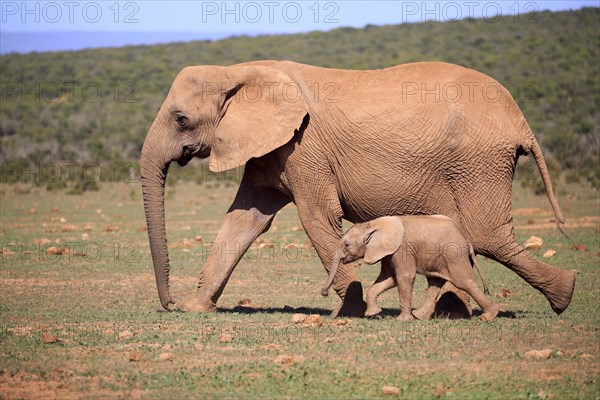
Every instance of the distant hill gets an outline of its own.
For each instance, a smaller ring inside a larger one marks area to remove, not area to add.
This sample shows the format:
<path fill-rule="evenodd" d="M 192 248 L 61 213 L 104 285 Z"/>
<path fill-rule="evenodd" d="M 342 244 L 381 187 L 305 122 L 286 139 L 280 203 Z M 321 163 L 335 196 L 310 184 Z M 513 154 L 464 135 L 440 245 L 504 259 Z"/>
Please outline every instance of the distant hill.
<path fill-rule="evenodd" d="M 229 38 L 223 40 L 52 53 L 16 54 L 1 56 L 0 163 L 15 162 L 33 163 L 137 160 L 144 137 L 177 72 L 186 65 L 215 64 L 224 65 L 259 59 L 284 59 L 327 67 L 359 69 L 370 69 L 417 61 L 447 61 L 479 70 L 499 80 L 513 93 L 545 151 L 546 156 L 552 165 L 572 171 L 571 176 L 586 176 L 599 185 L 600 109 L 600 8 L 585 8 L 577 11 L 540 13 L 487 20 L 466 20 L 442 23 L 432 22 L 386 26 L 368 26 L 362 29 L 342 28 L 331 31 L 292 35 Z"/>

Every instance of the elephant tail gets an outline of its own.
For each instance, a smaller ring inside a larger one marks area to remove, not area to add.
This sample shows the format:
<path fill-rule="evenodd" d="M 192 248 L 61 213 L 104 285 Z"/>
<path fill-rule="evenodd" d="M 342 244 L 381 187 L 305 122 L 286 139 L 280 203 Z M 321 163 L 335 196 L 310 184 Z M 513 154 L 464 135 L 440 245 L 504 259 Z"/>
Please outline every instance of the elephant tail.
<path fill-rule="evenodd" d="M 562 228 L 566 221 L 560 209 L 555 197 L 547 166 L 540 147 L 534 137 L 530 150 L 535 160 L 545 186 L 548 198 L 554 211 L 557 222 L 557 226 L 561 233 L 567 237 L 568 237 Z"/>
<path fill-rule="evenodd" d="M 469 248 L 470 256 L 472 264 L 476 269 L 480 278 L 481 279 L 484 290 L 484 294 L 489 295 L 489 288 L 486 280 L 476 260 L 476 256 L 473 248 L 471 244 L 469 244 Z"/>

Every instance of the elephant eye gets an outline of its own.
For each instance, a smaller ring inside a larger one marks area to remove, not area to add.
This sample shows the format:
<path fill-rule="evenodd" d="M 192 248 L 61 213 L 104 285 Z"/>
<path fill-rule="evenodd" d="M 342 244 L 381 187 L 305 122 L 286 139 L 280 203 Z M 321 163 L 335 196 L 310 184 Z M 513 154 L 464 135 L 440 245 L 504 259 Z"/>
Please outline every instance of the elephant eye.
<path fill-rule="evenodd" d="M 189 123 L 189 119 L 184 115 L 180 113 L 175 113 L 175 120 L 177 124 L 180 128 L 185 128 L 187 127 Z"/>

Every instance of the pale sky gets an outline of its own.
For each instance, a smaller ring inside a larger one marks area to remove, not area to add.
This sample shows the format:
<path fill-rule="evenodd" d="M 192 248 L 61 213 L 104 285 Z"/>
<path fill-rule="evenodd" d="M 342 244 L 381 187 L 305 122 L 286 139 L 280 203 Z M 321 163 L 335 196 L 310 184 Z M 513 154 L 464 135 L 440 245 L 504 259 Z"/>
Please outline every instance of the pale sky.
<path fill-rule="evenodd" d="M 499 14 L 503 16 L 521 14 L 530 11 L 578 9 L 585 6 L 600 7 L 600 0 L 590 1 L 438 1 L 368 1 L 364 0 L 308 1 L 267 0 L 247 1 L 167 1 L 163 0 L 123 1 L 74 1 L 68 0 L 46 1 L 14 1 L 0 0 L 1 32 L 114 31 L 139 32 L 175 32 L 244 33 L 248 34 L 265 33 L 291 33 L 315 30 L 329 30 L 340 26 L 363 27 L 368 24 L 380 25 L 429 20 L 448 21 L 469 17 L 490 19 Z"/>

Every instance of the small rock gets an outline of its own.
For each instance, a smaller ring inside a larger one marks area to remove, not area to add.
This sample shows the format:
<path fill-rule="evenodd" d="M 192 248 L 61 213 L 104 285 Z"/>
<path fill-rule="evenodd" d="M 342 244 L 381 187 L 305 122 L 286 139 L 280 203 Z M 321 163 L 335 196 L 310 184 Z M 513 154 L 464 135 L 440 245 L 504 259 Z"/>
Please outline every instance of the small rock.
<path fill-rule="evenodd" d="M 132 362 L 138 362 L 143 360 L 143 354 L 139 351 L 136 350 L 129 355 L 129 361 Z"/>
<path fill-rule="evenodd" d="M 203 243 L 203 239 L 202 236 L 198 235 L 196 235 L 194 239 L 197 242 L 201 244 Z"/>
<path fill-rule="evenodd" d="M 304 322 L 306 324 L 312 325 L 318 327 L 322 326 L 323 324 L 323 320 L 322 316 L 315 314 L 314 314 L 307 316 Z"/>
<path fill-rule="evenodd" d="M 51 212 L 56 213 L 58 213 L 60 211 L 59 207 L 55 207 L 57 206 L 53 207 L 52 206 Z"/>
<path fill-rule="evenodd" d="M 42 332 L 41 335 L 41 339 L 42 343 L 46 344 L 50 344 L 54 343 L 58 341 L 57 337 L 53 334 L 48 332 Z"/>
<path fill-rule="evenodd" d="M 531 350 L 523 354 L 526 358 L 541 359 L 548 359 L 551 355 L 553 350 L 551 349 L 545 349 L 541 350 Z"/>
<path fill-rule="evenodd" d="M 556 253 L 556 251 L 552 249 L 548 250 L 543 254 L 544 259 L 545 258 L 548 258 L 553 257 Z"/>
<path fill-rule="evenodd" d="M 229 333 L 222 333 L 219 339 L 219 342 L 222 343 L 229 343 L 233 341 L 233 335 Z"/>
<path fill-rule="evenodd" d="M 76 230 L 76 226 L 71 224 L 67 224 L 62 227 L 62 232 L 72 232 Z"/>
<path fill-rule="evenodd" d="M 251 305 L 251 300 L 249 298 L 246 298 L 238 300 L 237 304 L 244 307 L 250 307 Z"/>
<path fill-rule="evenodd" d="M 339 339 L 334 337 L 328 337 L 324 339 L 324 343 L 338 343 L 339 341 Z"/>
<path fill-rule="evenodd" d="M 174 359 L 174 355 L 171 353 L 166 352 L 164 353 L 159 354 L 159 360 L 164 361 L 173 361 Z"/>
<path fill-rule="evenodd" d="M 337 319 L 334 321 L 334 325 L 339 326 L 344 326 L 348 325 L 348 322 L 350 321 L 343 319 Z"/>
<path fill-rule="evenodd" d="M 81 239 L 85 241 L 89 240 L 89 234 L 87 233 L 82 233 L 81 238 Z"/>
<path fill-rule="evenodd" d="M 556 356 L 563 357 L 565 356 L 565 353 L 562 351 L 560 350 L 556 352 Z"/>
<path fill-rule="evenodd" d="M 401 392 L 400 388 L 393 386 L 392 386 L 387 385 L 382 387 L 382 394 L 385 395 L 399 395 Z"/>
<path fill-rule="evenodd" d="M 504 298 L 509 297 L 513 295 L 513 293 L 511 290 L 504 288 L 502 288 L 500 293 L 496 294 L 496 298 Z"/>
<path fill-rule="evenodd" d="M 584 359 L 593 359 L 594 357 L 593 355 L 588 353 L 585 353 L 581 355 L 580 354 L 579 358 Z"/>
<path fill-rule="evenodd" d="M 61 223 L 65 223 L 68 221 L 63 217 L 61 217 L 60 220 Z"/>
<path fill-rule="evenodd" d="M 304 314 L 298 313 L 292 315 L 292 322 L 297 324 L 298 323 L 302 323 L 306 320 L 307 316 Z"/>
<path fill-rule="evenodd" d="M 586 245 L 580 244 L 573 244 L 571 247 L 572 250 L 577 251 L 588 251 L 588 249 Z"/>
<path fill-rule="evenodd" d="M 120 340 L 125 340 L 130 338 L 133 337 L 133 333 L 127 330 L 125 330 L 120 332 L 119 331 L 118 338 Z"/>
<path fill-rule="evenodd" d="M 535 220 L 531 219 L 529 219 L 526 221 L 527 225 L 533 225 L 535 224 Z"/>
<path fill-rule="evenodd" d="M 544 241 L 540 238 L 536 236 L 532 236 L 525 242 L 524 246 L 525 250 L 536 250 L 541 248 Z"/>
<path fill-rule="evenodd" d="M 48 255 L 59 255 L 63 254 L 65 249 L 55 246 L 51 246 L 47 248 L 46 253 Z"/>
<path fill-rule="evenodd" d="M 275 363 L 281 365 L 288 365 L 294 363 L 300 363 L 304 362 L 305 358 L 303 355 L 278 355 L 274 360 Z"/>

